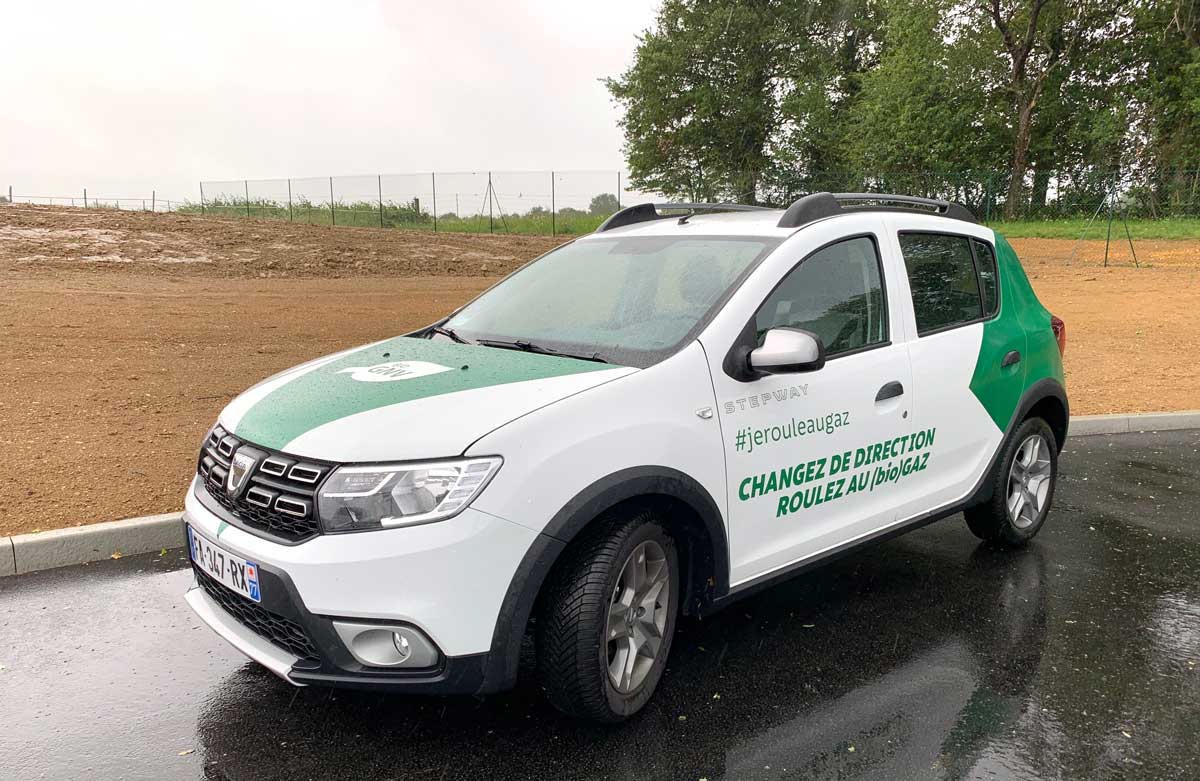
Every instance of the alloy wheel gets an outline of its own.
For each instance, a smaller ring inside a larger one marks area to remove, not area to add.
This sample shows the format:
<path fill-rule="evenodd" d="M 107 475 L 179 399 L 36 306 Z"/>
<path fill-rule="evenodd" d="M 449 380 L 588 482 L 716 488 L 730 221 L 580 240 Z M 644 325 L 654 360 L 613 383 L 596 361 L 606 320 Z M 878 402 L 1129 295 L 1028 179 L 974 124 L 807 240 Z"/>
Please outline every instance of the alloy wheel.
<path fill-rule="evenodd" d="M 1032 434 L 1024 440 L 1018 448 L 1010 470 L 1008 485 L 1007 507 L 1010 520 L 1016 528 L 1024 530 L 1033 525 L 1040 516 L 1047 503 L 1052 479 L 1052 469 L 1049 444 L 1041 434 Z"/>
<path fill-rule="evenodd" d="M 670 575 L 668 559 L 662 545 L 652 540 L 648 540 L 637 545 L 623 565 L 608 606 L 606 651 L 609 679 L 615 689 L 623 694 L 630 694 L 645 681 L 663 645 L 670 602 Z"/>

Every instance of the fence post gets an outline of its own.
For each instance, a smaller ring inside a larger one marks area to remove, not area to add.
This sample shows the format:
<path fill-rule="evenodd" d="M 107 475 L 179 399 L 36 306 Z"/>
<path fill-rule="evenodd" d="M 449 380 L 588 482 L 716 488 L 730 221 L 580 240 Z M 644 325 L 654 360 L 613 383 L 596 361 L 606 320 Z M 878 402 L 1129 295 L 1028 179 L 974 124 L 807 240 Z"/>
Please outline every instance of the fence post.
<path fill-rule="evenodd" d="M 84 209 L 85 208 L 87 208 L 87 190 L 86 186 L 83 190 Z"/>
<path fill-rule="evenodd" d="M 151 208 L 151 212 L 156 212 L 156 190 L 152 189 Z"/>
<path fill-rule="evenodd" d="M 555 186 L 555 175 L 554 171 L 551 171 L 551 217 L 552 237 L 556 236 L 556 209 Z"/>
<path fill-rule="evenodd" d="M 203 183 L 202 180 L 199 184 L 201 201 L 202 215 L 204 217 L 206 213 L 205 198 L 203 188 Z M 85 208 L 86 206 L 86 199 L 85 201 Z"/>
<path fill-rule="evenodd" d="M 984 223 L 991 222 L 991 173 L 989 169 L 988 178 L 983 181 L 983 219 Z"/>
<path fill-rule="evenodd" d="M 494 233 L 494 226 L 493 207 L 492 203 L 493 199 L 492 176 L 490 170 L 488 173 L 488 180 L 487 191 L 489 214 L 489 233 Z"/>
<path fill-rule="evenodd" d="M 14 201 L 13 200 L 13 195 L 11 183 L 8 187 L 8 201 L 11 205 Z"/>
<path fill-rule="evenodd" d="M 1113 219 L 1113 205 L 1117 176 L 1115 170 L 1110 177 L 1110 184 L 1107 197 L 1108 205 L 1108 211 L 1105 250 L 1103 265 L 1106 268 L 1108 264 L 1109 248 L 1111 237 L 1111 231 Z"/>
<path fill-rule="evenodd" d="M 145 211 L 145 200 L 143 197 L 142 202 L 142 211 Z"/>
<path fill-rule="evenodd" d="M 293 222 L 293 214 L 292 191 L 291 182 L 290 178 L 287 179 L 288 195 L 288 200 L 289 222 Z"/>
<path fill-rule="evenodd" d="M 384 215 L 382 201 L 382 194 L 381 175 L 377 175 L 378 198 L 379 214 L 379 220 L 380 228 L 384 228 Z"/>
<path fill-rule="evenodd" d="M 336 226 L 336 217 L 334 203 L 334 193 L 332 176 L 329 177 L 330 193 L 330 200 L 331 222 L 332 226 Z"/>
<path fill-rule="evenodd" d="M 437 213 L 436 190 L 436 176 L 435 172 L 431 172 L 432 195 L 433 217 L 433 229 L 436 233 L 438 229 L 437 224 L 438 215 Z"/>
<path fill-rule="evenodd" d="M 621 208 L 621 173 L 619 170 L 617 173 L 617 188 L 616 192 L 617 206 L 619 212 Z"/>

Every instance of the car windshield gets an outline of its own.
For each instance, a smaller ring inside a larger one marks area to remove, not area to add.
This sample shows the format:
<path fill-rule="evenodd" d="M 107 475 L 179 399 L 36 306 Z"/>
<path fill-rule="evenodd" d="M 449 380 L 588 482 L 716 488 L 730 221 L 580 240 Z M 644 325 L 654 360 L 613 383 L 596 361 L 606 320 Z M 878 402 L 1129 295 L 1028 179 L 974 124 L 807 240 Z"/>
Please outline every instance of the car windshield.
<path fill-rule="evenodd" d="M 762 237 L 693 237 L 592 238 L 575 242 L 551 252 L 512 275 L 457 312 L 437 330 L 443 337 L 502 344 L 512 348 L 561 353 L 643 368 L 666 358 L 694 336 L 735 286 L 780 240 Z"/>

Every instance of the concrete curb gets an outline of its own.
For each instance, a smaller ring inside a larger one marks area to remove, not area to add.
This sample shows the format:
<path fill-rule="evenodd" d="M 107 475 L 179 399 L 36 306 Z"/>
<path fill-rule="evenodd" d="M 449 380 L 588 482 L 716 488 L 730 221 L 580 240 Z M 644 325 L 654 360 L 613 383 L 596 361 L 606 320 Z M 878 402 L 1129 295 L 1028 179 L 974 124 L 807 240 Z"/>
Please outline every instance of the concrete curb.
<path fill-rule="evenodd" d="M 1081 416 L 1072 417 L 1069 426 L 1069 436 L 1077 436 L 1191 429 L 1200 429 L 1200 411 L 1185 411 L 1179 412 L 1128 414 Z"/>
<path fill-rule="evenodd" d="M 117 553 L 128 555 L 181 547 L 183 540 L 181 524 L 182 513 L 176 512 L 22 535 L 0 539 L 0 576 L 25 573 L 106 559 Z"/>
<path fill-rule="evenodd" d="M 0 577 L 106 559 L 116 552 L 127 555 L 184 547 L 181 525 L 182 513 L 176 512 L 51 531 L 0 538 Z M 1189 429 L 1200 429 L 1200 411 L 1182 412 L 1084 416 L 1071 417 L 1069 436 L 1081 436 Z"/>

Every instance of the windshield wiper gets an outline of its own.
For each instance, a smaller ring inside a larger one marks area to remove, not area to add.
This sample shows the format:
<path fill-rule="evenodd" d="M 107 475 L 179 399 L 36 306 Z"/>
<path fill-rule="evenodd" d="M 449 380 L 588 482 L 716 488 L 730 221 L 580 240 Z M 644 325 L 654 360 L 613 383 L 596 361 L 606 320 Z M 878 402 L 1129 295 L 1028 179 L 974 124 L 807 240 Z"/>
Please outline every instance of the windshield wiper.
<path fill-rule="evenodd" d="M 540 354 L 571 358 L 595 362 L 606 363 L 611 363 L 599 353 L 585 354 L 575 354 L 554 349 L 523 340 L 516 340 L 508 341 L 481 338 L 476 340 L 476 344 L 502 349 L 509 349 Z"/>
<path fill-rule="evenodd" d="M 464 344 L 469 344 L 470 342 L 456 333 L 455 331 L 442 325 L 435 325 L 430 327 L 430 332 L 445 336 L 457 343 Z"/>

